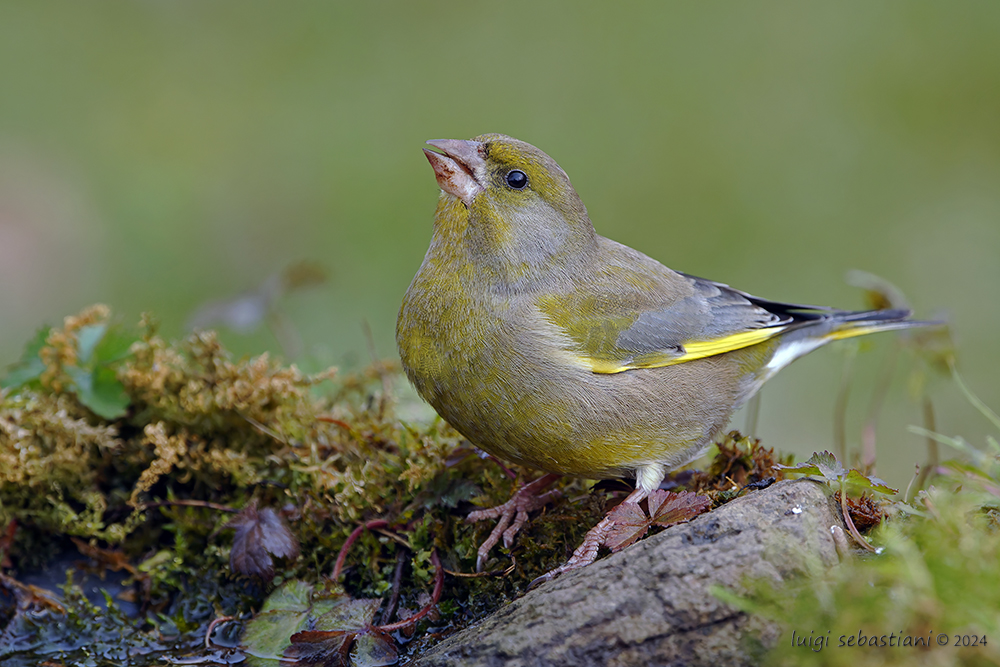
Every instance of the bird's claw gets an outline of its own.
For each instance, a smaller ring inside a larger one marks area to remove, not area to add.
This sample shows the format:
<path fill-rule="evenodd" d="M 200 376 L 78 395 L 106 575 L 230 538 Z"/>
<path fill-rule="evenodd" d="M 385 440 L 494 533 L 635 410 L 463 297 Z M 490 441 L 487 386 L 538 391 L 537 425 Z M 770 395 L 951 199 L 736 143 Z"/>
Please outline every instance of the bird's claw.
<path fill-rule="evenodd" d="M 581 568 L 595 561 L 600 547 L 607 539 L 615 523 L 611 517 L 607 516 L 586 534 L 583 541 L 566 563 L 533 580 L 528 587 L 528 591 L 545 582 L 553 579 L 566 572 Z"/>
<path fill-rule="evenodd" d="M 566 563 L 533 580 L 528 586 L 529 590 L 566 572 L 578 569 L 590 564 L 596 560 L 600 547 L 606 543 L 616 523 L 610 512 L 586 534 L 582 542 Z M 648 492 L 638 487 L 622 502 L 638 504 L 647 497 Z"/>
<path fill-rule="evenodd" d="M 506 502 L 498 506 L 472 512 L 466 518 L 467 523 L 490 519 L 498 519 L 497 523 L 487 539 L 482 543 L 477 552 L 476 571 L 480 572 L 491 550 L 502 538 L 505 547 L 509 548 L 513 543 L 514 538 L 527 521 L 529 513 L 538 509 L 561 496 L 561 492 L 557 489 L 541 494 L 537 493 L 553 482 L 559 476 L 550 474 L 522 487 Z"/>

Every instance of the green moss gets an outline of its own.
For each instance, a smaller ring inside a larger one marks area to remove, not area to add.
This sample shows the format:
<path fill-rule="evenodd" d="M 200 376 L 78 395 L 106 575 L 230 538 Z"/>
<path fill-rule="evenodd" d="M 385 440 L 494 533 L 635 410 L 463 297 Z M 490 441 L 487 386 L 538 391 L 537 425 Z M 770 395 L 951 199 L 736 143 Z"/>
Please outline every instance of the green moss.
<path fill-rule="evenodd" d="M 430 555 L 436 550 L 448 571 L 472 573 L 478 548 L 493 526 L 463 521 L 469 510 L 506 501 L 515 485 L 502 468 L 480 457 L 444 422 L 405 424 L 393 415 L 392 387 L 406 380 L 389 364 L 378 364 L 357 375 L 341 376 L 333 369 L 311 376 L 262 356 L 234 361 L 211 332 L 195 334 L 175 344 L 158 337 L 155 322 L 145 317 L 121 355 L 123 330 L 107 309 L 94 307 L 37 337 L 0 396 L 0 528 L 16 520 L 18 528 L 9 550 L 15 573 L 37 566 L 66 546 L 66 535 L 82 538 L 98 568 L 130 568 L 129 596 L 144 612 L 129 622 L 142 631 L 164 624 L 188 638 L 203 633 L 212 615 L 243 613 L 260 604 L 273 584 L 295 579 L 324 585 L 346 536 L 361 522 L 384 518 L 397 538 L 366 532 L 348 553 L 343 585 L 356 598 L 389 596 L 400 549 L 406 554 L 400 605 L 414 610 L 422 605 L 436 574 Z M 464 624 L 523 592 L 531 580 L 564 561 L 601 514 L 604 496 L 598 493 L 585 502 L 558 501 L 524 529 L 512 554 L 499 548 L 488 566 L 507 575 L 447 579 L 444 598 L 458 601 L 446 623 Z M 274 582 L 243 581 L 229 570 L 230 533 L 224 530 L 232 515 L 212 508 L 241 509 L 252 501 L 281 512 L 301 546 L 299 559 L 280 563 Z M 115 332 L 115 357 L 104 362 L 127 397 L 122 414 L 110 419 L 88 407 L 70 378 L 80 375 L 81 364 L 109 331 Z M 584 482 L 561 480 L 565 495 L 577 499 L 589 493 Z M 198 613 L 164 613 L 201 599 Z M 217 608 L 204 614 L 204 590 L 220 591 L 210 599 Z"/>
<path fill-rule="evenodd" d="M 911 515 L 887 522 L 874 534 L 874 541 L 883 547 L 879 555 L 852 558 L 831 569 L 816 568 L 816 576 L 777 589 L 763 582 L 752 583 L 750 596 L 742 598 L 725 597 L 748 610 L 779 621 L 783 629 L 780 640 L 762 662 L 777 665 L 842 665 L 852 667 L 922 664 L 945 665 L 992 665 L 1000 663 L 1000 570 L 995 566 L 1000 556 L 1000 535 L 991 519 L 961 495 L 941 489 L 924 496 L 928 516 Z M 959 645 L 964 641 L 979 643 L 976 647 Z M 865 645 L 856 646 L 861 636 Z"/>
<path fill-rule="evenodd" d="M 0 394 L 0 528 L 17 521 L 12 545 L 1 529 L 0 548 L 11 560 L 8 576 L 45 564 L 77 537 L 93 569 L 126 571 L 126 597 L 138 605 L 138 618 L 124 616 L 113 599 L 100 609 L 85 600 L 74 582 L 63 587 L 64 614 L 46 605 L 42 592 L 17 588 L 17 609 L 1 616 L 16 632 L 0 643 L 0 656 L 53 656 L 70 661 L 90 655 L 91 664 L 116 664 L 114 656 L 138 645 L 152 663 L 166 646 L 159 637 L 178 637 L 172 646 L 196 650 L 212 618 L 224 615 L 249 617 L 279 584 L 296 580 L 317 590 L 341 584 L 350 598 L 386 598 L 398 592 L 400 609 L 414 611 L 425 604 L 435 578 L 434 552 L 448 572 L 473 574 L 477 550 L 493 525 L 464 521 L 469 510 L 506 502 L 516 484 L 501 467 L 481 457 L 445 422 L 405 423 L 394 415 L 393 392 L 403 378 L 390 364 L 378 364 L 356 375 L 340 375 L 333 369 L 312 376 L 263 356 L 233 360 L 212 333 L 199 333 L 175 344 L 162 340 L 148 317 L 124 346 L 125 328 L 114 324 L 107 309 L 93 308 L 36 337 Z M 995 516 L 982 509 L 1000 486 L 992 453 L 935 479 L 937 489 L 877 530 L 872 539 L 886 548 L 881 556 L 851 560 L 828 573 L 777 591 L 753 583 L 752 595 L 733 600 L 749 609 L 784 621 L 789 632 L 830 631 L 833 636 L 872 632 L 997 634 L 1000 582 L 995 566 L 1000 548 Z M 488 576 L 447 576 L 437 614 L 421 620 L 419 628 L 456 628 L 481 617 L 523 593 L 532 580 L 564 562 L 609 506 L 613 490 L 563 478 L 556 485 L 564 496 L 531 518 L 511 550 L 496 548 L 487 564 Z M 230 571 L 231 513 L 252 503 L 281 515 L 299 544 L 299 557 L 278 562 L 273 581 L 246 580 Z M 744 485 L 777 475 L 778 455 L 735 432 L 721 442 L 706 473 L 694 475 L 689 485 L 722 503 Z M 74 377 L 98 368 L 112 372 L 125 397 L 121 415 L 110 418 L 93 409 Z M 910 660 L 913 653 L 861 655 L 831 647 L 820 653 L 781 644 L 767 660 L 793 662 Z M 365 532 L 348 552 L 341 582 L 329 582 L 339 550 L 360 522 L 386 520 L 390 532 Z M 1000 636 L 988 649 L 932 651 L 940 661 L 998 659 Z M 68 628 L 87 641 L 59 643 Z M 102 647 L 95 658 L 87 642 Z"/>
<path fill-rule="evenodd" d="M 767 581 L 749 581 L 747 595 L 720 590 L 719 595 L 740 608 L 776 620 L 784 630 L 774 649 L 758 656 L 763 663 L 778 665 L 823 665 L 853 667 L 920 664 L 935 665 L 1000 665 L 1000 528 L 996 509 L 1000 492 L 1000 443 L 988 437 L 986 451 L 975 449 L 961 439 L 930 434 L 936 439 L 963 452 L 972 463 L 950 461 L 938 468 L 929 490 L 919 492 L 912 504 L 898 501 L 885 507 L 889 516 L 869 536 L 878 549 L 875 554 L 851 555 L 834 568 L 812 567 L 813 576 L 776 588 Z M 1000 428 L 1000 419 L 966 389 L 956 374 L 957 384 L 988 419 Z"/>

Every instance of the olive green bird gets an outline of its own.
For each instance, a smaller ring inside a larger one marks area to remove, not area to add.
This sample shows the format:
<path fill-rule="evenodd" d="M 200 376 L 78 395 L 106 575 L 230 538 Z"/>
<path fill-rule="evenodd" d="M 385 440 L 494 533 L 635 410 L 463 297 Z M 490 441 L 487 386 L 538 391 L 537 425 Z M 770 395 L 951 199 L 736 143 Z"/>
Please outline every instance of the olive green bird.
<path fill-rule="evenodd" d="M 469 519 L 500 518 L 498 525 L 479 552 L 478 568 L 502 534 L 508 546 L 528 515 L 552 495 L 538 493 L 562 474 L 594 479 L 635 478 L 637 488 L 625 501 L 638 503 L 661 483 L 666 473 L 698 457 L 729 420 L 732 414 L 779 370 L 797 358 L 833 340 L 926 324 L 908 320 L 908 310 L 846 311 L 760 299 L 719 283 L 673 271 L 638 251 L 598 235 L 567 175 L 549 156 L 533 146 L 504 135 L 486 134 L 469 141 L 439 140 L 426 142 L 441 152 L 424 149 L 441 189 L 430 247 L 403 300 L 397 323 L 397 343 L 404 369 L 418 392 L 443 418 L 478 447 L 499 458 L 550 473 L 519 490 L 506 505 L 472 514 Z M 587 537 L 568 563 L 552 574 L 591 563 L 614 522 L 606 517 Z"/>

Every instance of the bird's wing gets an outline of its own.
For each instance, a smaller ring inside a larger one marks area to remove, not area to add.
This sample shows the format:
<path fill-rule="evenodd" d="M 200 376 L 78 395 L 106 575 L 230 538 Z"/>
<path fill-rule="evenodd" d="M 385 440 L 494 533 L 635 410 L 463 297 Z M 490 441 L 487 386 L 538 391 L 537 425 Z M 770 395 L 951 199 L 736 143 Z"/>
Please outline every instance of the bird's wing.
<path fill-rule="evenodd" d="M 766 301 L 715 282 L 671 271 L 660 265 L 642 265 L 599 272 L 588 280 L 581 281 L 568 293 L 538 299 L 540 310 L 563 333 L 576 360 L 596 373 L 616 373 L 633 369 L 662 367 L 720 354 L 764 342 L 803 322 L 828 317 L 833 309 Z"/>

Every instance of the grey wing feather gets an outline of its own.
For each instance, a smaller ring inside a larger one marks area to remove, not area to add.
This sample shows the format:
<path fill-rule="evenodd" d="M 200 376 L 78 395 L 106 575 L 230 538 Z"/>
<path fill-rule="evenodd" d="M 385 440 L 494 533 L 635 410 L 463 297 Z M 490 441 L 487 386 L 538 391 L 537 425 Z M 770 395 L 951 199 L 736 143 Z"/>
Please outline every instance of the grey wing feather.
<path fill-rule="evenodd" d="M 773 304 L 731 288 L 726 285 L 683 274 L 679 274 L 688 280 L 693 290 L 692 294 L 676 301 L 663 309 L 644 311 L 630 327 L 621 331 L 617 341 L 619 347 L 640 353 L 676 349 L 682 355 L 684 342 L 711 340 L 746 331 L 791 323 L 795 318 L 788 310 L 800 308 L 811 309 L 813 307 L 774 303 L 775 306 L 787 306 L 774 312 L 765 306 Z"/>

